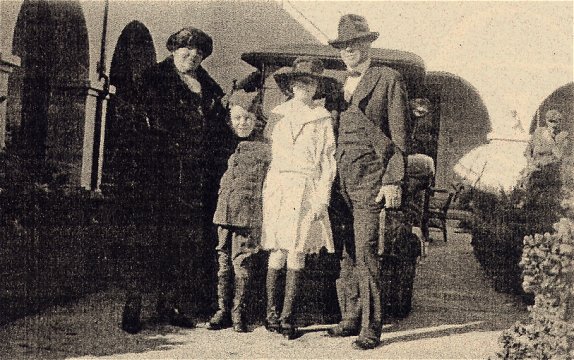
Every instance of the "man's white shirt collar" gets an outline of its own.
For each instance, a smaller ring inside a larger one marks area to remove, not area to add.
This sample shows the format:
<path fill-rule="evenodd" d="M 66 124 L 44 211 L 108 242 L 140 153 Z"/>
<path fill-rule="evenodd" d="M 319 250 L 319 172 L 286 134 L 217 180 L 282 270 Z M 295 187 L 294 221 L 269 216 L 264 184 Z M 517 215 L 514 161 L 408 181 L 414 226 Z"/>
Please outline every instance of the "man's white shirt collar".
<path fill-rule="evenodd" d="M 361 74 L 360 77 L 362 77 L 367 69 L 370 67 L 371 63 L 371 59 L 369 58 L 359 64 L 354 68 L 348 68 L 348 71 L 351 72 L 356 72 Z"/>
<path fill-rule="evenodd" d="M 346 69 L 350 72 L 355 72 L 361 74 L 358 76 L 348 76 L 345 81 L 344 88 L 344 96 L 345 100 L 349 101 L 356 89 L 364 74 L 371 65 L 371 59 L 369 58 L 361 63 L 354 69 L 348 68 Z"/>

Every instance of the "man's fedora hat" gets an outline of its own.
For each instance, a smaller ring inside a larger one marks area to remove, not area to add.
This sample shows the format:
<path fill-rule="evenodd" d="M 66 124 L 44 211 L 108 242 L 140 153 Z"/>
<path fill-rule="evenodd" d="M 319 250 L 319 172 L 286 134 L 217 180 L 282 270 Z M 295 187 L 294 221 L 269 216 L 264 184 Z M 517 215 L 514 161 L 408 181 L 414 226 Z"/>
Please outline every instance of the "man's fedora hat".
<path fill-rule="evenodd" d="M 345 47 L 350 42 L 356 40 L 367 40 L 372 42 L 379 37 L 379 33 L 370 31 L 368 24 L 365 18 L 361 16 L 353 14 L 348 14 L 342 16 L 339 22 L 338 29 L 338 35 L 337 39 L 329 41 L 329 43 L 332 47 L 340 49 Z"/>
<path fill-rule="evenodd" d="M 337 84 L 337 80 L 331 77 L 323 76 L 324 66 L 320 59 L 307 56 L 302 56 L 295 59 L 291 68 L 281 68 L 274 74 L 274 78 L 282 92 L 289 96 L 292 95 L 291 83 L 294 79 L 302 77 L 307 77 L 315 79 L 318 81 L 317 95 L 323 95 Z"/>

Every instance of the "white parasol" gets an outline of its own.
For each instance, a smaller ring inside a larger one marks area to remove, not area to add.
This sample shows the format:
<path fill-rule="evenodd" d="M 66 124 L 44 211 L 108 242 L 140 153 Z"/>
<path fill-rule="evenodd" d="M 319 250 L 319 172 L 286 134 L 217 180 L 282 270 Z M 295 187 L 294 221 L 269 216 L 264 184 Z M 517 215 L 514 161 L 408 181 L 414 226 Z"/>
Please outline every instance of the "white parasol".
<path fill-rule="evenodd" d="M 489 135 L 490 141 L 486 144 L 473 149 L 459 160 L 453 169 L 455 173 L 463 178 L 469 185 L 482 190 L 497 193 L 501 191 L 509 192 L 516 185 L 521 176 L 521 173 L 528 163 L 524 155 L 529 136 L 524 131 L 517 120 L 517 124 L 512 128 L 512 132 L 508 134 L 504 134 L 498 133 Z"/>

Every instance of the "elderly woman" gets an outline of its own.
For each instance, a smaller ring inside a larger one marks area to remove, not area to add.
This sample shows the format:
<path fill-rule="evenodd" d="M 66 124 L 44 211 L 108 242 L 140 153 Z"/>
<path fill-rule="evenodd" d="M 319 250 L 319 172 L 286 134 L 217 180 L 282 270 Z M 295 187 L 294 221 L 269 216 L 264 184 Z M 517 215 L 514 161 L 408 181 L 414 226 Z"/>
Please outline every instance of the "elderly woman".
<path fill-rule="evenodd" d="M 211 37 L 201 30 L 191 27 L 186 27 L 170 36 L 165 46 L 172 54 L 161 62 L 149 68 L 143 75 L 135 96 L 131 101 L 133 128 L 137 129 L 135 136 L 134 162 L 136 171 L 123 177 L 131 178 L 145 210 L 139 216 L 145 226 L 150 225 L 156 232 L 145 235 L 151 238 L 152 246 L 147 248 L 136 247 L 131 259 L 138 265 L 135 276 L 129 287 L 127 301 L 123 313 L 122 328 L 129 333 L 137 333 L 141 328 L 140 318 L 142 295 L 142 284 L 150 279 L 158 278 L 160 292 L 157 307 L 159 318 L 177 326 L 193 327 L 194 323 L 181 308 L 184 289 L 191 284 L 189 277 L 193 267 L 194 273 L 193 284 L 199 289 L 206 290 L 208 277 L 205 273 L 206 265 L 199 262 L 212 257 L 200 255 L 199 251 L 214 248 L 207 240 L 216 238 L 211 222 L 217 199 L 217 185 L 226 165 L 226 161 L 234 147 L 233 136 L 225 121 L 225 110 L 221 102 L 223 91 L 202 67 L 202 61 L 212 54 L 213 44 Z M 144 274 L 143 269 L 155 269 L 153 274 Z"/>

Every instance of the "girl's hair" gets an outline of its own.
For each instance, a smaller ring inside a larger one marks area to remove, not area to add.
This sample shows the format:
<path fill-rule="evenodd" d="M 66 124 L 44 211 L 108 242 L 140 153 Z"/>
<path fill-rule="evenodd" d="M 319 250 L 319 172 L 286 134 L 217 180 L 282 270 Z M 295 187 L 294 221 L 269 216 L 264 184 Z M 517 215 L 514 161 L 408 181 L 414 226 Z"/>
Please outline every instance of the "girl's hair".
<path fill-rule="evenodd" d="M 325 97 L 325 92 L 324 90 L 321 82 L 311 77 L 303 76 L 298 76 L 300 77 L 295 77 L 290 80 L 289 83 L 290 94 L 287 99 L 292 99 L 293 97 L 293 84 L 296 82 L 301 82 L 305 84 L 309 84 L 311 82 L 309 81 L 314 81 L 317 86 L 316 89 L 315 94 L 313 94 L 312 98 L 315 99 L 319 99 L 323 97 Z"/>

